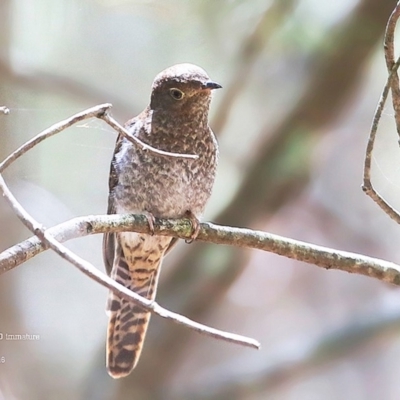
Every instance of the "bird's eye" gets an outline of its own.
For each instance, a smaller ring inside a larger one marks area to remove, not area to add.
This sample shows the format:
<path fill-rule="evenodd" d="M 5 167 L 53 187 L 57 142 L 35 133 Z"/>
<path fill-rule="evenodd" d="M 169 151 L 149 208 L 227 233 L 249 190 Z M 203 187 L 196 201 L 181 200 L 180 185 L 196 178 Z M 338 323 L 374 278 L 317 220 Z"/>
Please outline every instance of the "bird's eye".
<path fill-rule="evenodd" d="M 172 98 L 174 98 L 176 100 L 182 100 L 184 96 L 184 92 L 176 88 L 171 88 L 169 92 Z"/>

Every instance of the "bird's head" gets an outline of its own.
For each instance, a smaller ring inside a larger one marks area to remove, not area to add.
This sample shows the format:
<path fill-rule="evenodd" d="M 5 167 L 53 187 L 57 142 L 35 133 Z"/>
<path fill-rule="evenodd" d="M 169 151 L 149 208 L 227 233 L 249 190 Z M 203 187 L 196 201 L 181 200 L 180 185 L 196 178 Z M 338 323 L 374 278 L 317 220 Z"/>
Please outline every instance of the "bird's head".
<path fill-rule="evenodd" d="M 212 90 L 220 88 L 222 86 L 212 81 L 204 70 L 196 65 L 186 63 L 184 64 L 178 64 L 166 69 L 157 75 L 153 83 L 152 90 L 150 108 L 153 110 L 161 110 L 172 113 L 177 112 L 184 113 L 202 110 L 207 113 L 211 97 Z"/>

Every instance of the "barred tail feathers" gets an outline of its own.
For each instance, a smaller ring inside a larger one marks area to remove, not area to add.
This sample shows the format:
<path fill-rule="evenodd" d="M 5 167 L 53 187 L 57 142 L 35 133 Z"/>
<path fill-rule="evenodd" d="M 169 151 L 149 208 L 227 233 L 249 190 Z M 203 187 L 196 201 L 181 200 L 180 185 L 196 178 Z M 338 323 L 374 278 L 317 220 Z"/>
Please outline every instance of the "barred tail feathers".
<path fill-rule="evenodd" d="M 107 308 L 109 318 L 107 344 L 107 366 L 109 374 L 115 378 L 120 378 L 128 375 L 137 364 L 141 353 L 151 314 L 129 300 L 122 299 L 110 291 Z M 168 245 L 171 238 L 152 237 L 147 235 L 140 235 L 132 234 L 121 234 L 117 240 L 115 257 L 111 276 L 115 280 L 131 290 L 148 299 L 154 299 L 156 292 L 163 254 Z M 136 236 L 134 246 L 129 244 L 132 240 L 126 241 L 122 235 Z"/>

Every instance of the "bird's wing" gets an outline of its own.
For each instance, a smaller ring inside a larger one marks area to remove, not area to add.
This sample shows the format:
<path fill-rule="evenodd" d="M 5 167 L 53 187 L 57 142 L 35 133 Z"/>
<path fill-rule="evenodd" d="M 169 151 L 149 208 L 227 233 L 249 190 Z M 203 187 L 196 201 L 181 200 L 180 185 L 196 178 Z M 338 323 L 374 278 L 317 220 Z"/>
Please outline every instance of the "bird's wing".
<path fill-rule="evenodd" d="M 113 195 L 114 189 L 118 182 L 118 178 L 116 173 L 115 166 L 116 156 L 120 150 L 123 141 L 123 137 L 120 133 L 117 138 L 113 155 L 110 167 L 109 182 L 109 192 L 107 214 L 115 214 L 116 212 L 115 200 Z M 103 258 L 107 274 L 111 276 L 111 271 L 113 266 L 115 255 L 116 244 L 115 241 L 115 233 L 105 233 L 103 237 Z M 135 125 L 138 119 L 138 116 L 126 122 L 125 127 L 127 129 L 133 134 L 135 134 L 136 129 Z"/>

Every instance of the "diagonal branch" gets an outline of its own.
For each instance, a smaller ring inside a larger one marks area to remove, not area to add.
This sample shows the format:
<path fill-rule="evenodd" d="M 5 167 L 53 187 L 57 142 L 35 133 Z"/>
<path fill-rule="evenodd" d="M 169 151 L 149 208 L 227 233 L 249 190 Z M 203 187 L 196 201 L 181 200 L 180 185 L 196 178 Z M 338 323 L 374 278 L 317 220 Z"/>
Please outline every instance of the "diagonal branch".
<path fill-rule="evenodd" d="M 198 155 L 185 154 L 175 153 L 165 151 L 157 149 L 145 143 L 136 137 L 131 135 L 128 131 L 113 118 L 106 112 L 99 116 L 99 117 L 118 132 L 135 145 L 139 145 L 143 150 L 148 150 L 157 154 L 161 156 L 180 158 L 197 159 Z"/>
<path fill-rule="evenodd" d="M 68 261 L 89 277 L 115 293 L 122 298 L 133 302 L 141 306 L 147 311 L 154 313 L 164 318 L 169 319 L 179 324 L 186 326 L 195 331 L 215 338 L 249 347 L 258 349 L 260 346 L 256 340 L 242 336 L 208 327 L 193 321 L 185 317 L 167 310 L 159 305 L 155 302 L 144 298 L 126 288 L 95 268 L 93 265 L 75 254 L 57 241 L 47 230 L 34 219 L 27 212 L 15 198 L 7 186 L 0 173 L 0 187 L 6 200 L 12 208 L 17 216 L 29 230 L 33 232 L 46 248 L 50 248 L 63 258 Z"/>
<path fill-rule="evenodd" d="M 77 122 L 94 117 L 103 119 L 111 126 L 136 145 L 141 146 L 143 150 L 151 151 L 162 156 L 192 158 L 197 158 L 196 155 L 170 153 L 153 148 L 131 135 L 111 117 L 107 113 L 111 105 L 105 104 L 90 108 L 52 126 L 39 134 L 27 142 L 0 163 L 0 189 L 4 197 L 16 215 L 29 230 L 36 235 L 44 247 L 51 249 L 75 266 L 92 279 L 116 293 L 121 297 L 134 302 L 150 312 L 154 313 L 183 325 L 187 326 L 196 331 L 223 340 L 254 348 L 259 348 L 259 343 L 253 339 L 214 329 L 190 320 L 182 316 L 164 309 L 156 303 L 144 298 L 122 286 L 106 275 L 97 270 L 93 265 L 76 255 L 60 243 L 24 209 L 10 191 L 1 174 L 9 165 L 29 150 L 46 139 L 64 130 Z"/>
<path fill-rule="evenodd" d="M 6 168 L 13 162 L 25 153 L 40 143 L 44 140 L 52 136 L 83 120 L 95 117 L 99 118 L 103 114 L 111 107 L 111 104 L 103 104 L 90 108 L 62 121 L 55 124 L 49 128 L 40 133 L 28 141 L 23 145 L 6 158 L 3 162 L 0 163 L 0 174 Z"/>
<path fill-rule="evenodd" d="M 19 157 L 46 139 L 58 133 L 79 122 L 93 117 L 102 119 L 119 133 L 121 134 L 135 145 L 139 145 L 144 150 L 150 151 L 161 156 L 197 159 L 198 155 L 172 153 L 160 150 L 142 142 L 141 140 L 133 136 L 108 114 L 108 110 L 113 106 L 107 102 L 106 104 L 98 105 L 76 114 L 69 118 L 55 124 L 37 135 L 15 151 L 2 162 L 0 164 L 0 173 Z"/>

